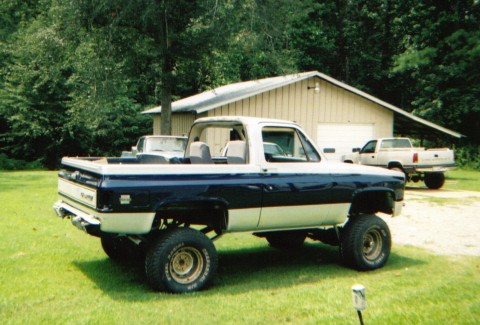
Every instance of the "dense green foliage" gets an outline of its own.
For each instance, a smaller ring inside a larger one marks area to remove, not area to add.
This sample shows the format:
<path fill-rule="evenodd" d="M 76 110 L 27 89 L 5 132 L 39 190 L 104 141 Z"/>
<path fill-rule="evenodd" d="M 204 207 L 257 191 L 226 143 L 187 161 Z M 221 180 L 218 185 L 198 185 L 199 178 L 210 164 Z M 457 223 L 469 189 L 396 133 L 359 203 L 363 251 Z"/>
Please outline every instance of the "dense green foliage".
<path fill-rule="evenodd" d="M 139 135 L 151 132 L 151 117 L 140 114 L 144 109 L 161 104 L 166 113 L 171 101 L 228 83 L 303 71 L 316 70 L 326 73 L 429 120 L 467 135 L 467 153 L 479 155 L 480 126 L 480 4 L 473 0 L 418 1 L 368 0 L 350 1 L 294 0 L 136 0 L 79 0 L 75 1 L 47 0 L 0 0 L 0 152 L 13 159 L 40 162 L 48 167 L 54 167 L 62 155 L 111 155 L 129 148 Z"/>

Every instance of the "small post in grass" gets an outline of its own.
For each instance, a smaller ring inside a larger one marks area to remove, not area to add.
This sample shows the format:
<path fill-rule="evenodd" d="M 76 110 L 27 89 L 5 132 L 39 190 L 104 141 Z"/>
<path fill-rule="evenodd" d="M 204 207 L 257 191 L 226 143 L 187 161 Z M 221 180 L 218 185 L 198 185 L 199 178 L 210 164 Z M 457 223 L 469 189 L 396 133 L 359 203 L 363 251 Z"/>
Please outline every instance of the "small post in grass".
<path fill-rule="evenodd" d="M 365 287 L 364 286 L 360 284 L 355 284 L 357 285 L 352 286 L 352 296 L 354 308 L 358 311 L 357 312 L 359 319 L 361 325 L 364 325 L 361 311 L 367 308 L 366 299 Z"/>

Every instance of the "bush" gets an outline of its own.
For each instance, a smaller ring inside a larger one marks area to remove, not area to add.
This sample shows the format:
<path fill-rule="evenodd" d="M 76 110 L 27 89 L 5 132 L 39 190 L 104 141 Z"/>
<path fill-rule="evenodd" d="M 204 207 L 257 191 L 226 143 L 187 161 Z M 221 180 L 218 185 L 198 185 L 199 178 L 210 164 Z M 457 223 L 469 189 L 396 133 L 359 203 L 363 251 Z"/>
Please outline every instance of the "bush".
<path fill-rule="evenodd" d="M 480 147 L 477 145 L 466 145 L 468 146 L 457 148 L 455 150 L 455 157 L 457 165 L 464 168 L 480 170 Z"/>
<path fill-rule="evenodd" d="M 7 155 L 2 153 L 1 155 L 0 153 L 0 170 L 33 170 L 44 169 L 44 167 L 39 161 L 27 162 L 26 161 L 9 158 Z"/>

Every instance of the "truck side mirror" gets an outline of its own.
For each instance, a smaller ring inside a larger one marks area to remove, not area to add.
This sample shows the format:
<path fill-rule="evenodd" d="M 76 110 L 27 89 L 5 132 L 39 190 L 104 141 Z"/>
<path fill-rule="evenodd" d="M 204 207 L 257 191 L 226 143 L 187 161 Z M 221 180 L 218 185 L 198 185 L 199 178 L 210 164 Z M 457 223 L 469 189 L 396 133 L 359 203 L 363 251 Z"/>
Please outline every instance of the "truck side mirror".
<path fill-rule="evenodd" d="M 352 153 L 360 152 L 361 149 L 359 148 L 352 148 Z"/>
<path fill-rule="evenodd" d="M 132 155 L 136 155 L 138 153 L 137 146 L 132 146 L 131 150 L 132 154 Z"/>

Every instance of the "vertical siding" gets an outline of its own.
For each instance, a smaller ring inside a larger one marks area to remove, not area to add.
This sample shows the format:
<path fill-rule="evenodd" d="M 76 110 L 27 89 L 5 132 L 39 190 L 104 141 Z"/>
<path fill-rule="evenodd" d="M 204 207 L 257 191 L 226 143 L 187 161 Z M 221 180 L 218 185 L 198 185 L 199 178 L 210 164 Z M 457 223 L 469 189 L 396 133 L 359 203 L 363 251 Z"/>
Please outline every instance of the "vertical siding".
<path fill-rule="evenodd" d="M 172 113 L 172 135 L 187 135 L 193 122 L 196 118 L 195 114 L 189 113 L 188 114 L 182 113 Z M 161 135 L 161 114 L 155 114 L 153 117 L 153 135 Z"/>
<path fill-rule="evenodd" d="M 153 115 L 153 134 L 156 135 L 160 135 L 161 133 L 161 116 L 160 114 L 157 114 Z"/>
<path fill-rule="evenodd" d="M 192 124 L 196 118 L 195 114 L 188 113 L 190 114 L 172 114 L 172 134 L 175 135 L 183 135 L 188 136 L 188 134 Z"/>

